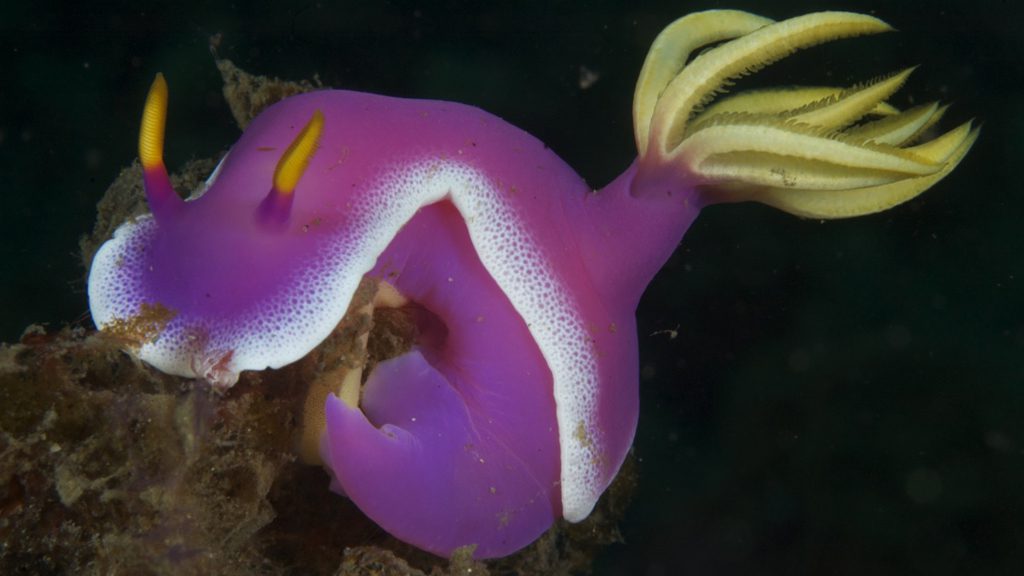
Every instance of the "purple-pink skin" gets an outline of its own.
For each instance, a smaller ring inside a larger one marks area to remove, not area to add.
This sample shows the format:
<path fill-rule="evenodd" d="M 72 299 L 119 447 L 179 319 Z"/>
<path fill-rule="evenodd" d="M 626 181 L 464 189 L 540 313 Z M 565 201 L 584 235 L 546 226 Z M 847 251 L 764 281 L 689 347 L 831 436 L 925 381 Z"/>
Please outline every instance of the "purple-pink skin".
<path fill-rule="evenodd" d="M 241 370 L 283 366 L 303 356 L 332 331 L 364 274 L 385 280 L 440 321 L 410 353 L 380 364 L 367 381 L 359 410 L 330 397 L 323 454 L 340 487 L 371 518 L 399 538 L 440 555 L 473 543 L 479 558 L 507 555 L 534 540 L 560 515 L 575 521 L 586 517 L 619 468 L 633 439 L 638 413 L 638 363 L 634 311 L 644 287 L 675 247 L 700 208 L 685 183 L 675 182 L 657 194 L 631 195 L 632 167 L 598 194 L 538 139 L 479 109 L 448 102 L 399 99 L 344 91 L 324 91 L 292 97 L 261 113 L 231 150 L 201 196 L 157 218 L 142 217 L 127 225 L 97 254 L 90 279 L 91 307 L 98 326 L 138 314 L 140 303 L 159 304 L 175 313 L 156 341 L 143 345 L 139 356 L 162 370 L 230 386 Z M 254 217 L 268 192 L 278 158 L 317 109 L 325 118 L 321 143 L 296 191 L 287 226 L 279 230 Z"/>
<path fill-rule="evenodd" d="M 365 275 L 389 283 L 410 302 L 421 333 L 412 350 L 375 366 L 357 402 L 327 397 L 321 453 L 337 487 L 389 533 L 440 556 L 473 544 L 478 559 L 507 555 L 532 542 L 560 516 L 574 522 L 586 518 L 619 469 L 633 439 L 638 413 L 638 352 L 634 312 L 642 292 L 706 202 L 757 199 L 803 216 L 835 218 L 876 212 L 910 199 L 950 173 L 978 135 L 967 123 L 931 141 L 914 146 L 915 135 L 941 114 L 938 104 L 897 113 L 882 121 L 855 124 L 897 88 L 906 74 L 854 89 L 786 89 L 728 102 L 724 113 L 690 116 L 728 78 L 829 38 L 890 30 L 882 21 L 864 15 L 824 12 L 776 23 L 748 13 L 715 10 L 677 20 L 656 40 L 638 81 L 633 117 L 641 157 L 601 191 L 595 191 L 540 141 L 484 111 L 455 103 L 400 99 L 343 91 L 323 91 L 292 97 L 271 107 L 254 120 L 199 193 L 186 203 L 173 194 L 162 163 L 162 105 L 146 107 L 140 148 L 152 214 L 128 222 L 97 252 L 89 277 L 91 315 L 101 329 L 156 324 L 155 337 L 144 338 L 136 354 L 160 370 L 229 387 L 241 371 L 280 367 L 303 357 L 335 329 Z M 703 53 L 682 69 L 692 49 L 737 37 Z M 150 97 L 166 103 L 166 86 L 160 77 Z"/>

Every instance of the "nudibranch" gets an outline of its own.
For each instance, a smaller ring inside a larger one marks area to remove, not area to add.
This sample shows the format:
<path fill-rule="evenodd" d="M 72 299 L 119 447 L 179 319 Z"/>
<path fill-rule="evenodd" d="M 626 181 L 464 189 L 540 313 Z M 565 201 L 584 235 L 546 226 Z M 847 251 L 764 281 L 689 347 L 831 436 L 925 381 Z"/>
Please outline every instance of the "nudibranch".
<path fill-rule="evenodd" d="M 777 22 L 744 12 L 717 9 L 682 17 L 658 35 L 642 67 L 634 97 L 633 117 L 638 157 L 619 177 L 597 192 L 541 142 L 494 116 L 467 105 L 328 90 L 293 96 L 272 106 L 255 119 L 210 177 L 186 202 L 173 191 L 162 158 L 168 87 L 158 75 L 146 102 L 139 144 L 150 214 L 123 224 L 95 256 L 87 286 L 93 318 L 101 331 L 134 333 L 133 353 L 159 370 L 229 388 L 242 371 L 281 367 L 304 356 L 335 329 L 361 283 L 371 279 L 379 289 L 375 305 L 402 309 L 418 330 L 409 350 L 375 365 L 362 382 L 325 396 L 320 451 L 337 487 L 383 528 L 403 540 L 441 556 L 471 544 L 480 558 L 508 555 L 533 541 L 559 517 L 576 522 L 587 516 L 622 464 L 632 441 L 638 417 L 638 346 L 634 314 L 644 288 L 673 251 L 702 207 L 716 202 L 759 201 L 807 218 L 840 218 L 881 211 L 906 201 L 938 182 L 960 162 L 978 135 L 969 122 L 927 141 L 921 137 L 946 111 L 936 103 L 900 110 L 886 102 L 908 77 L 910 70 L 855 87 L 792 87 L 745 92 L 713 99 L 729 81 L 806 47 L 838 38 L 885 32 L 891 27 L 871 16 L 837 12 L 816 13 Z"/>

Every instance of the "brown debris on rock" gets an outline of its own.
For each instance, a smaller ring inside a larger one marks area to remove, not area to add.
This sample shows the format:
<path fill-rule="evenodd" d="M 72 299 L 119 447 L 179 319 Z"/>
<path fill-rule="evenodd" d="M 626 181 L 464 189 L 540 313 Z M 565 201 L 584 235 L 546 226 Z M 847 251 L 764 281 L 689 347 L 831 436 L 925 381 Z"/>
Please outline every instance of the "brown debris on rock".
<path fill-rule="evenodd" d="M 117 349 L 111 340 L 92 332 L 67 329 L 55 334 L 30 333 L 14 346 L 3 345 L 3 364 L 0 368 L 0 485 L 0 539 L 5 543 L 0 554 L 0 573 L 93 574 L 250 573 L 263 563 L 251 550 L 251 538 L 275 517 L 267 495 L 280 469 L 293 458 L 283 436 L 270 435 L 254 427 L 254 422 L 289 422 L 286 404 L 256 404 L 244 394 L 218 400 L 205 387 L 151 370 Z"/>
<path fill-rule="evenodd" d="M 219 57 L 218 52 L 222 39 L 219 34 L 210 38 L 209 46 L 224 82 L 223 94 L 240 129 L 244 130 L 252 119 L 268 106 L 290 96 L 324 88 L 315 76 L 313 81 L 289 81 L 271 77 L 251 74 L 237 67 L 232 61 Z"/>
<path fill-rule="evenodd" d="M 243 374 L 238 384 L 221 396 L 204 384 L 160 373 L 119 350 L 119 342 L 100 333 L 67 328 L 53 335 L 31 329 L 18 344 L 0 346 L 0 493 L 0 573 L 83 574 L 414 574 L 568 575 L 588 572 L 594 551 L 619 539 L 616 525 L 636 479 L 628 466 L 588 520 L 576 525 L 560 522 L 537 542 L 511 557 L 482 564 L 461 550 L 448 562 L 395 540 L 366 517 L 347 499 L 328 491 L 329 476 L 321 467 L 298 464 L 295 452 L 306 385 L 337 353 L 323 346 L 285 369 Z"/>

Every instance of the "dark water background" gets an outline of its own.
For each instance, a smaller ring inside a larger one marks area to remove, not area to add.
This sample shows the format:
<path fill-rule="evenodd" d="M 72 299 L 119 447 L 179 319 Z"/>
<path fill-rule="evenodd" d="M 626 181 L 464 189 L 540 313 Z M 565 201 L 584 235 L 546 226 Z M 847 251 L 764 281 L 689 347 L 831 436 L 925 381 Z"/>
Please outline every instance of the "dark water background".
<path fill-rule="evenodd" d="M 959 169 L 923 197 L 883 214 L 840 222 L 803 221 L 758 205 L 719 206 L 705 211 L 640 306 L 643 410 L 636 445 L 641 484 L 622 529 L 626 544 L 611 547 L 597 561 L 599 574 L 1024 574 L 1024 272 L 1021 169 L 1024 144 L 1022 8 L 1008 1 L 785 1 L 768 2 L 402 2 L 172 3 L 90 3 L 2 2 L 0 11 L 0 341 L 14 341 L 28 323 L 89 323 L 76 239 L 92 228 L 95 204 L 119 170 L 133 160 L 142 100 L 154 73 L 163 71 L 172 89 L 165 161 L 173 171 L 190 158 L 212 156 L 236 141 L 238 132 L 220 94 L 221 82 L 207 47 L 211 34 L 222 33 L 221 54 L 251 72 L 298 80 L 318 75 L 325 85 L 393 95 L 455 100 L 479 106 L 538 136 L 597 187 L 626 167 L 634 154 L 630 113 L 633 84 L 650 42 L 660 29 L 686 12 L 715 7 L 740 8 L 778 19 L 820 9 L 847 9 L 879 15 L 901 30 L 898 34 L 840 42 L 810 50 L 764 71 L 764 83 L 852 84 L 917 63 L 923 64 L 894 102 L 954 101 L 945 127 L 976 116 L 985 124 L 981 138 Z M 579 82 L 584 67 L 598 76 L 586 90 Z"/>

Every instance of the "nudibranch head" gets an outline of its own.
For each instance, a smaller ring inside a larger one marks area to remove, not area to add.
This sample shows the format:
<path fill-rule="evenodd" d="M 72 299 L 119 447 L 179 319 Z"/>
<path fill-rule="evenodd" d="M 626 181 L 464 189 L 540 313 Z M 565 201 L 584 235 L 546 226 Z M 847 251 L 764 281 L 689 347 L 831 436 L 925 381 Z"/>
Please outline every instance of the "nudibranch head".
<path fill-rule="evenodd" d="M 712 96 L 729 78 L 757 69 L 800 48 L 834 38 L 886 31 L 889 26 L 870 16 L 825 12 L 777 22 L 742 12 L 721 10 L 690 15 L 675 22 L 656 40 L 638 81 L 633 110 L 639 159 L 598 194 L 538 140 L 479 109 L 447 102 L 405 100 L 345 91 L 324 91 L 294 96 L 269 108 L 253 121 L 201 190 L 185 202 L 172 190 L 162 157 L 167 104 L 167 83 L 158 75 L 147 99 L 138 146 L 151 213 L 124 224 L 95 256 L 88 283 L 92 315 L 99 328 L 122 338 L 139 357 L 163 371 L 231 387 L 241 371 L 279 367 L 299 359 L 330 335 L 347 312 L 359 285 L 373 285 L 390 294 L 372 303 L 395 308 L 412 327 L 413 343 L 361 375 L 358 368 L 311 396 L 307 409 L 324 416 L 318 449 L 338 488 L 391 534 L 440 555 L 474 544 L 478 558 L 506 555 L 533 541 L 560 516 L 575 522 L 587 516 L 618 470 L 632 442 L 638 414 L 638 367 L 634 312 L 643 289 L 672 252 L 702 206 L 715 201 L 758 200 L 800 215 L 831 218 L 879 211 L 911 198 L 952 171 L 978 135 L 968 123 L 926 143 L 913 143 L 946 109 L 935 104 L 899 111 L 884 101 L 905 81 L 909 70 L 854 89 L 815 87 L 741 93 L 712 103 Z M 318 435 L 307 433 L 305 457 L 316 457 Z M 689 54 L 718 42 L 688 62 Z"/>

